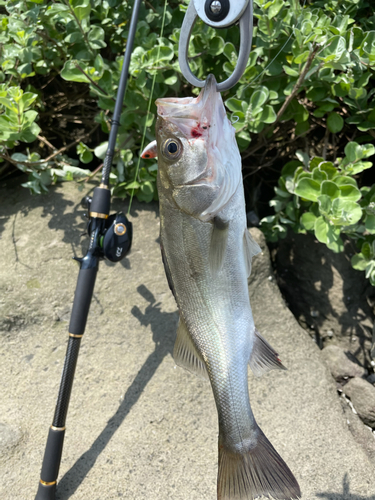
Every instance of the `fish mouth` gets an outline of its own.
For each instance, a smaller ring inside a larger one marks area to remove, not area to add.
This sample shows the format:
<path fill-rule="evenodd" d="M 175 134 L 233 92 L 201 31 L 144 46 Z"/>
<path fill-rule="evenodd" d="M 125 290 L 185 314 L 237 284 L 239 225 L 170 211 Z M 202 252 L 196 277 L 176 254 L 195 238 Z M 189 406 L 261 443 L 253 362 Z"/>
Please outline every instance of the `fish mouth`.
<path fill-rule="evenodd" d="M 215 97 L 217 93 L 219 96 L 220 94 L 217 90 L 217 82 L 214 75 L 213 74 L 209 74 L 206 80 L 205 85 L 203 89 L 199 95 L 197 99 L 202 99 L 203 103 L 204 106 L 206 102 L 206 101 Z"/>
<path fill-rule="evenodd" d="M 205 120 L 210 120 L 214 112 L 215 108 L 222 107 L 225 113 L 220 94 L 217 90 L 217 83 L 214 75 L 210 74 L 207 78 L 203 89 L 197 97 L 175 98 L 165 98 L 157 99 L 156 103 L 158 111 L 158 115 L 174 123 L 178 120 L 193 120 L 202 121 L 202 115 L 205 115 Z"/>
<path fill-rule="evenodd" d="M 193 97 L 177 98 L 173 97 L 169 98 L 160 98 L 155 101 L 156 105 L 170 110 L 178 108 L 182 109 L 188 107 L 189 105 L 196 104 L 202 101 L 203 106 L 211 95 L 217 93 L 217 83 L 214 74 L 209 74 L 206 80 L 205 85 L 200 93 L 197 97 Z M 190 115 L 185 117 L 190 118 Z"/>

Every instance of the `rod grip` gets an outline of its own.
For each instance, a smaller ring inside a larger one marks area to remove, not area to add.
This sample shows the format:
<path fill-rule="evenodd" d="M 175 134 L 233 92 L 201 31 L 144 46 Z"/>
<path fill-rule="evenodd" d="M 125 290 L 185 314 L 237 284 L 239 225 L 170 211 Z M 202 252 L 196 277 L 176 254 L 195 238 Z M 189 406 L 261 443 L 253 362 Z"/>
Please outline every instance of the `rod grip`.
<path fill-rule="evenodd" d="M 55 500 L 56 482 L 59 471 L 62 453 L 65 432 L 65 428 L 55 429 L 51 427 L 49 430 L 45 452 L 42 466 L 41 477 L 35 500 Z"/>
<path fill-rule="evenodd" d="M 96 187 L 94 191 L 90 208 L 90 213 L 105 215 L 109 216 L 110 206 L 110 198 L 111 194 L 110 190 L 106 188 Z M 112 157 L 107 160 L 107 162 L 110 161 L 110 167 L 112 163 Z M 105 166 L 107 157 L 106 155 L 104 164 Z"/>
<path fill-rule="evenodd" d="M 55 500 L 56 486 L 56 484 L 52 485 L 44 485 L 41 483 L 39 483 L 38 490 L 36 495 L 35 500 Z"/>
<path fill-rule="evenodd" d="M 69 333 L 76 335 L 83 335 L 86 326 L 87 318 L 92 298 L 97 272 L 97 267 L 85 269 L 80 269 L 77 281 L 71 317 L 69 327 Z"/>

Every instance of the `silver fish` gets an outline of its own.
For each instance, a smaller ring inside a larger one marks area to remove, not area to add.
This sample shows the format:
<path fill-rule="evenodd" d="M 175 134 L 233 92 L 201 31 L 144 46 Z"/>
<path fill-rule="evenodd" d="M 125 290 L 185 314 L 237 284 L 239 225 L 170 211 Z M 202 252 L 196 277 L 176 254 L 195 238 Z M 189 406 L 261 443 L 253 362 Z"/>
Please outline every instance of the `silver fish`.
<path fill-rule="evenodd" d="M 247 230 L 240 157 L 233 128 L 227 117 L 220 93 L 216 92 L 216 80 L 211 74 L 198 98 L 166 98 L 157 100 L 158 117 L 156 125 L 156 139 L 141 153 L 144 158 L 158 157 L 158 188 L 160 203 L 161 237 L 162 256 L 168 281 L 177 303 L 180 317 L 173 356 L 177 364 L 209 378 L 217 407 L 219 426 L 219 448 L 217 494 L 218 500 L 251 499 L 263 494 L 278 499 L 294 499 L 300 497 L 300 488 L 292 473 L 257 424 L 250 406 L 248 390 L 248 363 L 256 376 L 274 368 L 285 369 L 275 351 L 261 336 L 255 328 L 249 299 L 248 284 L 252 258 L 260 249 Z"/>

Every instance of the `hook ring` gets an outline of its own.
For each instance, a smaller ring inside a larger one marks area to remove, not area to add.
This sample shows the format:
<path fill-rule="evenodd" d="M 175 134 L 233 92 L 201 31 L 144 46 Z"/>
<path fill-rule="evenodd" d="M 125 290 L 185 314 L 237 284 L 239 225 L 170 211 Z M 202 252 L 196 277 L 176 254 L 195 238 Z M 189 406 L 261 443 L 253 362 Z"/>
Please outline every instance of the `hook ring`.
<path fill-rule="evenodd" d="M 236 66 L 232 74 L 224 81 L 217 84 L 217 91 L 221 92 L 229 89 L 238 83 L 245 70 L 249 57 L 251 49 L 253 28 L 253 15 L 252 0 L 250 0 L 239 21 L 240 37 L 240 45 L 238 58 Z M 179 63 L 181 71 L 184 76 L 189 83 L 197 87 L 204 87 L 206 81 L 198 79 L 192 72 L 188 60 L 188 48 L 192 30 L 197 19 L 198 15 L 194 5 L 194 1 L 191 0 L 185 15 L 181 30 L 179 44 Z"/>

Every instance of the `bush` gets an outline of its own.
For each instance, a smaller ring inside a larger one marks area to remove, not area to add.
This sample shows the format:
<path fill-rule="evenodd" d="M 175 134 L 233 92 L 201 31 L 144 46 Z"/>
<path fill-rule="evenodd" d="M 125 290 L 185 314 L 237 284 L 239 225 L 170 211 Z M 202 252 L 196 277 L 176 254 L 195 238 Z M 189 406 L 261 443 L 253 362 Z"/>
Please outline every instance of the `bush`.
<path fill-rule="evenodd" d="M 365 182 L 365 172 L 372 164 L 368 159 L 375 153 L 371 144 L 375 135 L 374 71 L 375 59 L 375 17 L 369 0 L 255 0 L 253 51 L 244 74 L 237 86 L 224 94 L 244 161 L 245 188 L 255 190 L 255 197 L 247 192 L 248 207 L 256 206 L 256 191 L 270 179 L 266 176 L 275 169 L 276 197 L 270 202 L 275 214 L 264 217 L 261 226 L 270 241 L 284 236 L 289 226 L 297 231 L 311 231 L 334 251 L 342 251 L 344 238 L 353 240 L 358 246 L 358 252 L 353 258 L 354 267 L 366 270 L 367 275 L 375 285 L 375 190 Z M 80 163 L 96 168 L 106 151 L 105 137 L 109 130 L 122 63 L 122 59 L 133 2 L 110 0 L 15 1 L 1 1 L 0 36 L 1 51 L 0 94 L 0 157 L 7 162 L 3 168 L 6 174 L 10 164 L 29 174 L 29 181 L 23 185 L 39 193 L 59 179 L 86 178 L 90 171 L 79 167 Z M 148 140 L 154 140 L 155 98 L 167 95 L 184 96 L 198 91 L 189 87 L 180 75 L 177 59 L 179 34 L 187 2 L 169 1 L 166 7 L 164 34 L 160 37 L 163 20 L 164 0 L 142 3 L 111 178 L 114 193 L 124 198 L 133 190 L 141 201 L 156 199 L 156 166 L 138 159 L 144 131 Z M 231 74 L 236 64 L 239 32 L 237 27 L 217 31 L 199 22 L 192 34 L 189 50 L 191 68 L 200 79 L 212 71 L 220 80 Z M 63 124 L 71 131 L 74 140 L 53 145 L 53 136 L 59 134 Z M 76 147 L 76 159 L 66 156 L 71 147 Z M 148 106 L 155 76 L 154 98 Z M 85 131 L 80 130 L 76 122 L 82 122 Z"/>

